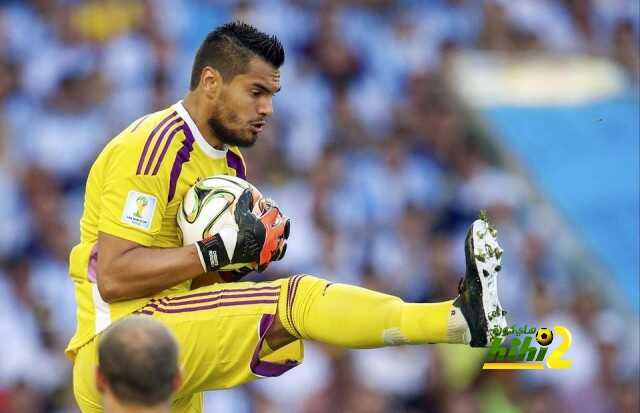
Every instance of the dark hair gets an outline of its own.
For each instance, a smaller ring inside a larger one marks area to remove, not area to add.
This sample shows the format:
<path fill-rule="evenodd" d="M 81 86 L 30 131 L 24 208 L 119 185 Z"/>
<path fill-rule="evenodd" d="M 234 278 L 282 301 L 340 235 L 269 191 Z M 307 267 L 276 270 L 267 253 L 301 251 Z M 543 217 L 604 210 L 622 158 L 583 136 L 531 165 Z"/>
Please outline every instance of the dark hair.
<path fill-rule="evenodd" d="M 278 68 L 284 63 L 285 55 L 283 46 L 275 35 L 270 36 L 245 23 L 239 22 L 232 22 L 219 27 L 209 33 L 198 50 L 195 57 L 191 76 L 190 89 L 194 90 L 198 85 L 202 71 L 207 65 L 219 71 L 225 81 L 226 81 L 243 72 L 251 57 L 258 56 Z"/>
<path fill-rule="evenodd" d="M 120 320 L 106 330 L 100 338 L 98 346 L 99 368 L 116 398 L 122 402 L 140 405 L 155 405 L 168 401 L 174 389 L 174 382 L 178 369 L 178 351 L 176 342 L 172 335 L 161 323 L 146 316 L 136 315 Z"/>

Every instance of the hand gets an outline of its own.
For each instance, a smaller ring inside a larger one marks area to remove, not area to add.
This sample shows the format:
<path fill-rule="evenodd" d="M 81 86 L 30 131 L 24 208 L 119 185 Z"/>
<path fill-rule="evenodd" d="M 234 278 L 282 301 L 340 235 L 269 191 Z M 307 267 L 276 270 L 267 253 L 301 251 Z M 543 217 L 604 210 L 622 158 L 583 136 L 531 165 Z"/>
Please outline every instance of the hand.
<path fill-rule="evenodd" d="M 262 215 L 258 216 L 252 212 L 254 202 L 251 190 L 247 189 L 242 194 L 236 203 L 234 215 L 238 228 L 237 232 L 228 231 L 216 234 L 197 243 L 199 253 L 205 271 L 215 271 L 229 264 L 242 263 L 252 264 L 259 271 L 263 271 L 272 260 L 282 259 L 286 250 L 286 243 L 290 230 L 290 221 L 280 213 L 279 209 L 273 201 L 266 199 L 261 201 L 260 210 Z"/>
<path fill-rule="evenodd" d="M 269 219 L 274 221 L 270 224 L 274 227 L 280 225 L 280 223 L 284 222 L 284 231 L 281 236 L 278 237 L 278 244 L 271 254 L 270 261 L 256 268 L 256 271 L 261 272 L 265 270 L 268 263 L 272 261 L 277 261 L 282 259 L 286 252 L 287 246 L 286 242 L 290 234 L 290 221 L 287 217 L 283 215 L 278 205 L 271 198 L 261 198 L 259 201 L 260 219 L 266 219 L 268 214 L 273 215 Z M 277 214 L 273 211 L 277 209 Z"/>
<path fill-rule="evenodd" d="M 250 273 L 258 269 L 253 266 L 246 266 L 239 269 L 227 271 L 219 271 L 220 278 L 226 282 L 234 282 L 238 281 L 245 276 Z"/>
<path fill-rule="evenodd" d="M 241 268 L 233 270 L 227 271 L 219 271 L 220 278 L 226 282 L 234 282 L 238 281 L 248 274 L 254 271 L 263 272 L 268 267 L 269 263 L 258 267 L 254 263 Z M 281 260 L 284 256 L 286 252 L 287 246 L 286 242 L 286 238 L 283 237 L 280 242 L 278 250 L 274 254 L 271 261 Z M 284 234 L 288 237 L 288 227 Z"/>

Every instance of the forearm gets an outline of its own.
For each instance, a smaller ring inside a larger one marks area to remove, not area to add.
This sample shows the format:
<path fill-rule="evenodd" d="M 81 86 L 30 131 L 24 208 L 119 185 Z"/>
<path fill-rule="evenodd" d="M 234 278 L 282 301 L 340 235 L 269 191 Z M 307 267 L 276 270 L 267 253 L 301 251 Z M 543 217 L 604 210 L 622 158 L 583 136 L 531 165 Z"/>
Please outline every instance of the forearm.
<path fill-rule="evenodd" d="M 130 249 L 111 259 L 108 264 L 98 270 L 98 286 L 104 300 L 110 302 L 149 296 L 185 281 L 189 280 L 202 274 L 203 270 L 196 247 L 193 245 L 177 248 L 151 248 L 139 247 Z"/>

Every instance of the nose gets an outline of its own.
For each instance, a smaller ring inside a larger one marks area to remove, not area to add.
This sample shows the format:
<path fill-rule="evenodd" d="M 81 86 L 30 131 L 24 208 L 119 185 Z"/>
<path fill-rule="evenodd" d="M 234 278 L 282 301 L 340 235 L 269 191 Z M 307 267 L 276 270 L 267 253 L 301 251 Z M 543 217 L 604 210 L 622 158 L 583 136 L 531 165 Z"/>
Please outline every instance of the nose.
<path fill-rule="evenodd" d="M 261 99 L 259 104 L 258 107 L 258 114 L 263 117 L 268 117 L 272 115 L 273 113 L 273 109 L 272 98 L 268 97 L 264 99 Z"/>

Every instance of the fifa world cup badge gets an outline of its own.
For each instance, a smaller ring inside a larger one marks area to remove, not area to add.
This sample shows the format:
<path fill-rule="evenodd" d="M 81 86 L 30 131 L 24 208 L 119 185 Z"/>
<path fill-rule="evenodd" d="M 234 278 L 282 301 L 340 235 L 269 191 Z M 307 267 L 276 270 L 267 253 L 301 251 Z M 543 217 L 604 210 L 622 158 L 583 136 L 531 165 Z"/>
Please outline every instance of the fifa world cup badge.
<path fill-rule="evenodd" d="M 136 200 L 136 205 L 137 207 L 135 213 L 134 211 L 134 216 L 138 218 L 142 218 L 143 217 L 144 209 L 148 204 L 147 198 L 144 196 L 139 196 Z"/>
<path fill-rule="evenodd" d="M 127 224 L 147 230 L 150 229 L 157 200 L 154 196 L 134 191 L 129 191 L 122 215 L 121 221 Z"/>

